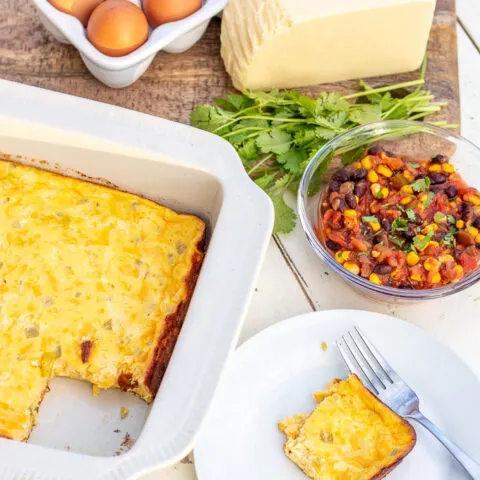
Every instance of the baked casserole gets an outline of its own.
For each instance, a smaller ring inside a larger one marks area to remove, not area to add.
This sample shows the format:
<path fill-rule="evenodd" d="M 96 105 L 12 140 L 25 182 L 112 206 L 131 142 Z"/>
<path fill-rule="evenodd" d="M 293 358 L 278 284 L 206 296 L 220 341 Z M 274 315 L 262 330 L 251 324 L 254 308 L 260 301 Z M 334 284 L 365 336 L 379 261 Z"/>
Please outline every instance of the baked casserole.
<path fill-rule="evenodd" d="M 356 375 L 351 375 L 345 380 L 334 379 L 323 391 L 315 393 L 314 398 L 319 403 L 311 415 L 296 415 L 279 422 L 279 429 L 288 437 L 284 446 L 285 454 L 311 478 L 315 480 L 378 480 L 387 475 L 412 449 L 416 442 L 416 434 L 410 424 L 400 417 L 374 396 L 365 387 Z"/>
<path fill-rule="evenodd" d="M 88 381 L 97 389 L 117 388 L 133 392 L 148 403 L 154 398 L 166 369 L 184 318 L 203 258 L 205 223 L 195 216 L 179 214 L 150 200 L 100 185 L 0 159 L 0 341 L 0 436 L 18 440 L 26 440 L 35 424 L 38 409 L 52 377 L 61 376 Z"/>

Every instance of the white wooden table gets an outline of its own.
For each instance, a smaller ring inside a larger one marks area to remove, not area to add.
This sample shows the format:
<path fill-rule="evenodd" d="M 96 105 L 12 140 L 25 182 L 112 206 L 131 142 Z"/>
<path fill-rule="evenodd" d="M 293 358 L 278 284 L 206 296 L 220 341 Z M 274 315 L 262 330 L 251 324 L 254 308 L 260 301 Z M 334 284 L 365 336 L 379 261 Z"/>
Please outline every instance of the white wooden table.
<path fill-rule="evenodd" d="M 307 244 L 299 224 L 294 232 L 271 240 L 240 340 L 244 341 L 267 326 L 292 316 L 317 310 L 343 308 L 368 310 L 392 315 L 411 322 L 427 330 L 454 350 L 473 370 L 480 378 L 480 284 L 452 297 L 413 305 L 399 305 L 376 303 L 356 293 L 324 265 Z M 476 143 L 480 143 L 480 0 L 457 0 L 458 20 L 457 24 L 462 118 L 462 134 Z M 141 480 L 196 480 L 192 457 L 189 456 L 176 466 L 147 475 Z"/>

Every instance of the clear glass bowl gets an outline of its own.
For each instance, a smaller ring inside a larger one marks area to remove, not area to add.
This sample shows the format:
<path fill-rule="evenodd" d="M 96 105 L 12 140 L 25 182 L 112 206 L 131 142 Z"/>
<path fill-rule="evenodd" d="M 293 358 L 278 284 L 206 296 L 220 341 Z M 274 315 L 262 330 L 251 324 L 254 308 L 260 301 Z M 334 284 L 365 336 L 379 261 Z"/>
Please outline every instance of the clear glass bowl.
<path fill-rule="evenodd" d="M 368 148 L 373 145 L 380 145 L 386 150 L 399 154 L 406 154 L 419 158 L 429 158 L 437 154 L 447 155 L 456 169 L 469 185 L 480 189 L 480 149 L 469 141 L 451 132 L 425 123 L 408 121 L 387 121 L 360 126 L 336 137 L 321 148 L 306 168 L 301 181 L 298 196 L 298 206 L 300 219 L 307 239 L 318 256 L 335 272 L 349 284 L 374 299 L 386 301 L 416 301 L 441 298 L 462 290 L 476 283 L 480 278 L 480 269 L 466 276 L 459 282 L 435 289 L 417 290 L 400 289 L 376 284 L 343 268 L 319 240 L 314 232 L 318 224 L 318 210 L 320 198 L 334 171 L 354 161 Z"/>

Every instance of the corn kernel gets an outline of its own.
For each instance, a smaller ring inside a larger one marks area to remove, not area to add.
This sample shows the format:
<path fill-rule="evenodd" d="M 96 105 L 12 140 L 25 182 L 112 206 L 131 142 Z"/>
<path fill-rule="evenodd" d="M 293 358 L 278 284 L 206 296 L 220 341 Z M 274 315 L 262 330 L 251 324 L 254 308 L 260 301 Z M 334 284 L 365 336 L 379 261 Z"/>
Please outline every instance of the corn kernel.
<path fill-rule="evenodd" d="M 416 178 L 415 177 L 409 170 L 405 170 L 403 173 L 403 176 L 410 182 L 414 182 L 412 181 Z"/>
<path fill-rule="evenodd" d="M 373 162 L 370 156 L 366 156 L 361 160 L 361 164 L 363 168 L 367 169 L 371 169 L 373 166 Z"/>
<path fill-rule="evenodd" d="M 443 172 L 448 173 L 450 174 L 455 172 L 455 167 L 451 164 L 447 163 L 443 163 L 445 164 L 442 164 L 442 168 Z"/>
<path fill-rule="evenodd" d="M 355 162 L 353 165 L 353 169 L 357 170 L 358 169 L 362 168 L 362 166 L 360 162 Z"/>
<path fill-rule="evenodd" d="M 407 262 L 409 266 L 413 266 L 417 265 L 420 259 L 418 255 L 415 252 L 411 251 L 413 252 L 409 252 L 407 256 Z"/>
<path fill-rule="evenodd" d="M 360 268 L 357 264 L 349 262 L 347 262 L 343 264 L 344 268 L 353 273 L 357 275 L 360 273 Z"/>
<path fill-rule="evenodd" d="M 472 226 L 471 226 L 466 230 L 474 237 L 475 237 L 479 234 L 479 230 L 476 228 Z"/>
<path fill-rule="evenodd" d="M 432 232 L 438 230 L 438 225 L 434 223 L 435 224 L 430 224 L 425 227 L 422 231 L 423 234 L 427 234 Z"/>
<path fill-rule="evenodd" d="M 413 195 L 414 192 L 412 187 L 409 185 L 405 185 L 401 187 L 400 191 L 408 194 Z"/>
<path fill-rule="evenodd" d="M 382 164 L 378 166 L 377 171 L 377 172 L 385 177 L 390 178 L 392 175 L 393 174 L 391 170 L 388 166 Z"/>
<path fill-rule="evenodd" d="M 465 222 L 462 220 L 458 220 L 457 219 L 456 224 L 457 229 L 463 229 L 465 226 Z"/>
<path fill-rule="evenodd" d="M 432 284 L 435 284 L 440 283 L 442 278 L 441 277 L 440 273 L 436 272 L 431 275 L 429 275 L 429 279 Z"/>
<path fill-rule="evenodd" d="M 383 187 L 382 189 L 381 187 L 381 195 L 382 193 L 381 198 L 383 198 L 384 199 L 388 197 L 389 193 L 389 189 L 387 187 Z"/>
<path fill-rule="evenodd" d="M 480 234 L 475 237 L 475 241 L 476 243 L 480 243 Z"/>
<path fill-rule="evenodd" d="M 382 283 L 378 275 L 374 273 L 372 273 L 369 277 L 369 279 L 372 283 L 380 285 Z"/>
<path fill-rule="evenodd" d="M 356 210 L 350 209 L 348 209 L 344 211 L 344 216 L 348 218 L 355 218 L 357 217 L 357 213 Z"/>
<path fill-rule="evenodd" d="M 474 194 L 467 194 L 463 196 L 463 200 L 467 202 L 469 202 L 476 206 L 480 205 L 480 198 L 478 195 Z"/>
<path fill-rule="evenodd" d="M 462 279 L 464 275 L 464 270 L 462 266 L 461 265 L 457 265 L 454 269 L 454 270 L 456 277 L 454 281 L 453 279 L 453 283 L 455 283 Z"/>
<path fill-rule="evenodd" d="M 442 170 L 442 166 L 439 164 L 433 164 L 428 167 L 428 170 L 431 172 L 441 172 Z"/>
<path fill-rule="evenodd" d="M 381 226 L 379 222 L 369 222 L 369 224 L 373 231 L 376 232 L 380 230 L 381 228 Z"/>
<path fill-rule="evenodd" d="M 428 195 L 427 193 L 423 193 L 419 195 L 418 199 L 423 202 L 423 201 L 427 199 Z"/>
<path fill-rule="evenodd" d="M 380 191 L 381 189 L 381 187 L 379 183 L 373 183 L 370 188 L 371 192 L 375 198 Z"/>
<path fill-rule="evenodd" d="M 339 251 L 335 254 L 335 258 L 338 262 L 342 264 L 347 261 L 351 252 L 349 251 Z"/>
<path fill-rule="evenodd" d="M 441 264 L 440 263 L 437 259 L 430 257 L 425 260 L 424 265 L 425 270 L 430 271 L 438 271 L 440 267 Z"/>
<path fill-rule="evenodd" d="M 430 241 L 427 245 L 427 247 L 438 247 L 439 245 L 440 244 L 436 241 Z"/>
<path fill-rule="evenodd" d="M 446 263 L 454 262 L 455 261 L 453 256 L 448 254 L 444 254 L 439 257 L 439 261 L 443 264 L 448 264 Z"/>
<path fill-rule="evenodd" d="M 406 205 L 412 202 L 413 199 L 410 197 L 405 197 L 400 200 L 400 204 L 405 205 Z"/>
<path fill-rule="evenodd" d="M 379 178 L 377 173 L 373 170 L 370 170 L 367 175 L 368 180 L 372 183 L 374 183 L 378 182 Z"/>
<path fill-rule="evenodd" d="M 416 274 L 412 273 L 410 277 L 412 280 L 417 281 L 419 282 L 423 280 L 423 279 L 422 275 L 418 274 Z"/>

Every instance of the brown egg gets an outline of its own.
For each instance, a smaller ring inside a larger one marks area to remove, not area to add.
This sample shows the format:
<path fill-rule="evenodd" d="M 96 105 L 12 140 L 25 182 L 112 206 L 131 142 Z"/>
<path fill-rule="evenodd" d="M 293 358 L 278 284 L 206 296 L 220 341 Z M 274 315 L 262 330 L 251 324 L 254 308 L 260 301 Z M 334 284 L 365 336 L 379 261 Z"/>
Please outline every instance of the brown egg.
<path fill-rule="evenodd" d="M 176 21 L 184 18 L 192 14 L 201 8 L 202 4 L 202 0 L 143 0 L 143 7 L 150 24 L 155 27 L 165 23 Z"/>
<path fill-rule="evenodd" d="M 106 55 L 116 57 L 127 55 L 144 44 L 148 37 L 148 23 L 144 13 L 140 8 L 127 0 L 106 0 L 97 7 L 93 12 L 90 17 L 87 28 L 87 33 L 89 41 L 100 51 Z"/>
<path fill-rule="evenodd" d="M 101 3 L 105 0 L 48 0 L 54 7 L 63 12 L 71 15 L 77 18 L 81 21 L 84 26 L 86 26 L 89 18 L 94 9 Z"/>

